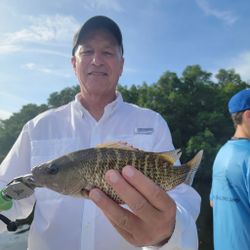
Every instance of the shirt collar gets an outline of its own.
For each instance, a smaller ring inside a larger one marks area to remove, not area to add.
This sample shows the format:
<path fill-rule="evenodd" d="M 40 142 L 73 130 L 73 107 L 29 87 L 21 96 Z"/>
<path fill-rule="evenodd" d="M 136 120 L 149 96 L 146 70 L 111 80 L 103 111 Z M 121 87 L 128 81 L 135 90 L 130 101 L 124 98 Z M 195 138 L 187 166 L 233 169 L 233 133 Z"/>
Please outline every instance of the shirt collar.
<path fill-rule="evenodd" d="M 111 114 L 112 113 L 124 102 L 122 96 L 120 92 L 116 91 L 116 99 L 110 103 L 105 106 L 104 111 L 103 117 Z M 78 93 L 75 97 L 75 98 L 74 102 L 77 108 L 78 109 L 79 109 L 83 116 L 87 115 L 92 117 L 90 113 L 88 111 L 82 104 L 80 101 L 80 93 Z"/>

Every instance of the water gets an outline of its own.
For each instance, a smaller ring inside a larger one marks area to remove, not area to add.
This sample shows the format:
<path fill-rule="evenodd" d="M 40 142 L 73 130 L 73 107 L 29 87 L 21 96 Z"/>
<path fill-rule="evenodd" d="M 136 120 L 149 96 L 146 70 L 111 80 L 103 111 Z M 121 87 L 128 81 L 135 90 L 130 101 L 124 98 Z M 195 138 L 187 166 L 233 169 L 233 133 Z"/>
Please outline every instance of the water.
<path fill-rule="evenodd" d="M 27 231 L 23 233 L 5 232 L 0 234 L 0 250 L 27 250 L 27 241 L 28 231 Z"/>

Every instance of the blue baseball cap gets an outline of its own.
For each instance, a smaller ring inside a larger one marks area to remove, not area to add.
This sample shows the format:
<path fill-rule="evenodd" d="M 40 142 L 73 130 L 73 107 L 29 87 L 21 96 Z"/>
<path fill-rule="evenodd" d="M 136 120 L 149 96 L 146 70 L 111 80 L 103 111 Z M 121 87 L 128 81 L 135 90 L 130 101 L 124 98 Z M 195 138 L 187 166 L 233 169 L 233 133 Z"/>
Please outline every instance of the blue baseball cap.
<path fill-rule="evenodd" d="M 228 105 L 229 112 L 232 114 L 233 113 L 244 111 L 250 109 L 250 89 L 244 89 L 246 90 L 242 90 L 237 93 L 229 100 Z"/>

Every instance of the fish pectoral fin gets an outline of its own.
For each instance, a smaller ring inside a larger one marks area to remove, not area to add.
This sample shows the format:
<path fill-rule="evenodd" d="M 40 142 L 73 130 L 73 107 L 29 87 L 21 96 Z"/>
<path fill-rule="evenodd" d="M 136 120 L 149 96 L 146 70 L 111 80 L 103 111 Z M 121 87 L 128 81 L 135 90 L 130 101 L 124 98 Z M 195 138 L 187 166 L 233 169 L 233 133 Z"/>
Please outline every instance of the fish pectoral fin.
<path fill-rule="evenodd" d="M 165 160 L 168 162 L 170 162 L 170 164 L 174 164 L 177 160 L 179 160 L 180 157 L 182 153 L 180 149 L 176 149 L 176 150 L 169 151 L 158 153 L 158 155 L 159 155 Z"/>
<path fill-rule="evenodd" d="M 135 148 L 131 145 L 126 142 L 121 141 L 117 141 L 115 142 L 109 142 L 101 144 L 97 144 L 96 147 L 97 148 L 114 148 L 123 149 L 136 151 L 134 150 L 138 150 L 140 149 Z"/>
<path fill-rule="evenodd" d="M 90 185 L 85 186 L 87 187 L 82 188 L 80 192 L 81 196 L 83 196 L 85 198 L 89 198 L 89 194 L 90 190 L 94 188 L 96 186 Z"/>
<path fill-rule="evenodd" d="M 89 198 L 89 191 L 85 189 L 82 189 L 80 192 L 81 196 L 85 198 Z"/>
<path fill-rule="evenodd" d="M 186 184 L 191 186 L 193 182 L 194 177 L 198 169 L 202 159 L 203 154 L 203 150 L 200 150 L 190 161 L 186 163 L 190 168 L 190 171 L 189 171 L 185 180 L 184 183 L 186 183 Z"/>

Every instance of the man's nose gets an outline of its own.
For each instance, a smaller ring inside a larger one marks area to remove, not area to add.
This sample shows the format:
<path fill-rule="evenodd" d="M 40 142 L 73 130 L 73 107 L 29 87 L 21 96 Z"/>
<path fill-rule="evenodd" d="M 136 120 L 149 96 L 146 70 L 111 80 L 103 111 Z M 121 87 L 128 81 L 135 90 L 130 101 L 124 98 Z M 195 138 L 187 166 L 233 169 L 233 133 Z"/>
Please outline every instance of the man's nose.
<path fill-rule="evenodd" d="M 99 66 L 103 64 L 103 62 L 102 55 L 100 53 L 96 52 L 93 54 L 92 63 L 93 64 L 97 66 Z"/>

